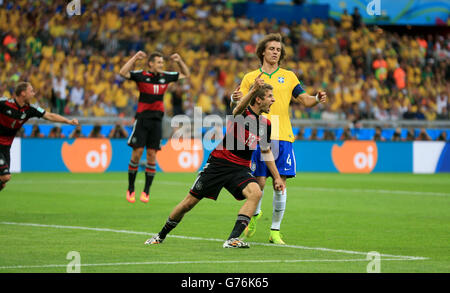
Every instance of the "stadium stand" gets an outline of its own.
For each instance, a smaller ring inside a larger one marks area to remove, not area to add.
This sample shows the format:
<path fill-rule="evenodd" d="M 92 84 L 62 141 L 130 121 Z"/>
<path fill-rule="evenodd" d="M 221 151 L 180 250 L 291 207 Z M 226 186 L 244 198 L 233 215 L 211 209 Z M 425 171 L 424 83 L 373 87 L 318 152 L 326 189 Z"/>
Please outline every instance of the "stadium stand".
<path fill-rule="evenodd" d="M 174 113 L 192 115 L 194 106 L 200 106 L 204 114 L 226 115 L 230 110 L 228 106 L 230 94 L 248 69 L 259 66 L 254 53 L 255 45 L 265 33 L 278 32 L 282 34 L 286 44 L 287 58 L 283 66 L 295 72 L 309 90 L 325 89 L 330 99 L 330 104 L 307 109 L 299 104 L 292 104 L 291 118 L 295 121 L 303 119 L 327 121 L 331 124 L 336 121 L 347 121 L 351 128 L 351 136 L 357 139 L 373 139 L 375 128 L 358 125 L 359 120 L 377 120 L 383 127 L 381 136 L 387 140 L 394 138 L 396 121 L 449 121 L 450 65 L 450 36 L 430 33 L 426 35 L 407 34 L 368 25 L 345 13 L 340 21 L 315 19 L 309 23 L 305 20 L 290 24 L 268 20 L 257 23 L 244 16 L 234 17 L 231 3 L 227 1 L 132 1 L 92 1 L 92 5 L 83 5 L 81 15 L 69 18 L 65 11 L 65 1 L 6 1 L 0 1 L 0 96 L 11 97 L 15 83 L 20 80 L 29 80 L 38 91 L 35 103 L 49 110 L 69 116 L 86 117 L 132 117 L 135 110 L 138 93 L 133 82 L 125 81 L 118 75 L 119 68 L 133 52 L 161 50 L 166 56 L 177 51 L 186 61 L 192 72 L 188 81 L 174 85 L 164 97 L 168 117 Z M 429 139 L 436 140 L 445 132 L 448 139 L 449 129 L 426 128 Z M 302 127 L 303 136 L 299 136 L 300 127 L 294 129 L 298 139 L 307 139 L 316 127 Z M 337 140 L 341 139 L 345 127 L 329 127 Z M 113 127 L 113 123 L 102 124 L 101 132 L 106 138 Z M 47 137 L 52 126 L 39 124 L 40 132 Z M 61 126 L 61 132 L 66 138 L 73 131 L 73 127 Z M 82 125 L 81 131 L 86 138 L 94 125 Z M 25 126 L 23 136 L 31 136 L 32 124 Z M 402 128 L 400 138 L 406 140 L 410 128 Z M 316 139 L 321 139 L 326 129 L 318 127 Z M 414 128 L 414 136 L 419 138 L 420 128 Z M 174 65 L 167 62 L 168 70 Z M 125 129 L 130 132 L 129 124 Z"/>

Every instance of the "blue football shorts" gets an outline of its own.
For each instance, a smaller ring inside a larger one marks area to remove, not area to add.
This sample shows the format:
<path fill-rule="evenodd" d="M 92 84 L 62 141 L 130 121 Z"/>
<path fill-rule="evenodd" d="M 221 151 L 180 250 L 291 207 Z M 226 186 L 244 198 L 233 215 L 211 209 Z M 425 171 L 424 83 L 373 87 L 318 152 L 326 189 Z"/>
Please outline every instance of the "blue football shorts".
<path fill-rule="evenodd" d="M 291 142 L 285 141 L 272 140 L 271 145 L 271 149 L 274 156 L 276 165 L 280 175 L 284 175 L 288 178 L 295 177 L 296 175 L 296 162 L 292 144 Z M 252 174 L 256 177 L 262 176 L 265 177 L 271 177 L 272 175 L 267 167 L 265 163 L 261 158 L 261 151 L 259 145 L 252 155 L 252 161 L 251 166 Z"/>

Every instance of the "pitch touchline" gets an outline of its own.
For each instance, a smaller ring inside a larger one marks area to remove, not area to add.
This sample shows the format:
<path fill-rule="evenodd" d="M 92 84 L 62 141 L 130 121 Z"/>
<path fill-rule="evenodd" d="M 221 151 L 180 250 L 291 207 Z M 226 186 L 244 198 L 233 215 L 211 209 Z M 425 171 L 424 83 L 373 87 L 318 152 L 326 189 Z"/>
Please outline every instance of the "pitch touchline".
<path fill-rule="evenodd" d="M 52 228 L 63 229 L 74 229 L 81 230 L 98 231 L 120 233 L 131 234 L 146 235 L 150 235 L 152 236 L 157 233 L 154 233 L 125 230 L 120 230 L 105 228 L 84 227 L 76 226 L 51 225 L 45 224 L 27 223 L 5 222 L 0 222 L 0 224 L 7 225 L 29 226 L 36 227 Z M 315 247 L 310 247 L 294 245 L 282 245 L 265 243 L 251 242 L 249 244 L 264 246 L 271 246 L 289 248 L 309 250 L 323 251 L 337 253 L 360 255 L 367 255 L 367 253 L 355 251 L 335 249 Z M 195 237 L 176 235 L 168 235 L 168 237 L 174 238 L 194 240 L 207 241 L 223 242 L 223 239 L 209 238 Z M 424 257 L 410 256 L 399 255 L 385 254 L 380 254 L 380 256 L 385 257 L 390 257 L 402 259 L 407 260 L 426 260 L 429 259 Z"/>
<path fill-rule="evenodd" d="M 367 262 L 369 261 L 366 259 L 304 259 L 297 260 L 239 260 L 217 261 L 184 261 L 146 262 L 135 262 L 113 263 L 106 263 L 80 264 L 81 267 L 104 266 L 113 266 L 136 265 L 167 265 L 190 264 L 219 264 L 242 263 L 289 263 L 312 262 Z M 52 264 L 48 265 L 28 265 L 6 266 L 0 266 L 0 269 L 21 269 L 44 268 L 50 268 L 67 267 L 67 264 Z M 417 260 L 415 259 L 392 259 L 386 258 L 379 261 L 400 261 Z"/>
<path fill-rule="evenodd" d="M 368 193 L 366 192 L 381 193 L 400 194 L 409 195 L 421 195 L 444 196 L 450 196 L 450 194 L 446 193 L 432 192 L 408 191 L 404 190 L 396 190 L 374 189 L 354 189 L 336 188 L 332 188 L 310 187 L 304 187 L 292 186 L 294 187 L 289 187 L 289 189 L 299 189 L 315 191 L 337 192 L 335 191 L 343 192 L 347 192 Z"/>
<path fill-rule="evenodd" d="M 441 196 L 450 196 L 450 193 L 418 191 L 398 190 L 374 189 L 354 189 L 336 188 L 312 187 L 292 186 L 288 189 L 294 189 L 314 191 L 337 192 L 344 192 L 365 193 L 369 192 L 375 193 L 388 194 L 411 195 L 418 195 Z M 76 184 L 95 183 L 107 183 L 126 184 L 126 182 L 122 180 L 81 180 L 71 179 L 69 180 L 62 180 L 65 184 L 70 183 Z M 41 180 L 37 181 L 33 180 L 16 180 L 10 183 L 11 185 L 16 184 L 29 184 L 44 183 L 42 184 L 54 183 L 54 181 L 49 181 Z M 181 186 L 185 186 L 189 187 L 192 182 L 185 182 L 165 181 L 161 180 L 154 184 L 160 184 Z M 145 180 L 136 180 L 136 183 L 143 183 Z"/>

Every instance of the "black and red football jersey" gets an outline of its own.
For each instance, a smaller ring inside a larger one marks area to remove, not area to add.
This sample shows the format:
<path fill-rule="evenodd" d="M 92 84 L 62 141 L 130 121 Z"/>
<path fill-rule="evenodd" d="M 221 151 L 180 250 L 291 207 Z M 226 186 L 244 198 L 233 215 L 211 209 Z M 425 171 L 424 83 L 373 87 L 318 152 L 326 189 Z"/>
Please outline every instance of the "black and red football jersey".
<path fill-rule="evenodd" d="M 136 82 L 140 93 L 138 103 L 138 105 L 135 117 L 139 118 L 162 119 L 164 112 L 164 107 L 163 96 L 167 89 L 170 82 L 174 82 L 178 80 L 179 76 L 179 72 L 169 72 L 155 73 L 139 70 L 139 71 L 130 71 L 130 79 Z"/>
<path fill-rule="evenodd" d="M 17 132 L 28 119 L 35 117 L 41 118 L 45 114 L 45 110 L 41 108 L 26 104 L 22 107 L 19 106 L 15 99 L 0 98 L 0 145 L 7 146 L 11 146 L 15 136 Z"/>
<path fill-rule="evenodd" d="M 211 156 L 222 159 L 232 163 L 248 167 L 250 167 L 252 154 L 259 143 L 261 150 L 265 150 L 270 148 L 271 124 L 267 118 L 261 115 L 257 115 L 249 106 L 243 114 L 235 116 L 234 118 L 227 118 L 227 127 L 225 136 L 222 141 L 211 154 Z"/>

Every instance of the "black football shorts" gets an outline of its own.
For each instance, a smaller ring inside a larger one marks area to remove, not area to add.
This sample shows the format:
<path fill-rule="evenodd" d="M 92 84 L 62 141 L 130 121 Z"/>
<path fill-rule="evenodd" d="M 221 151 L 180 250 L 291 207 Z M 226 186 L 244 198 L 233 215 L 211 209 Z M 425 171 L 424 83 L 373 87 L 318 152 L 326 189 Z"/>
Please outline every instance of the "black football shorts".
<path fill-rule="evenodd" d="M 10 174 L 10 147 L 2 146 L 0 146 L 0 175 L 6 175 Z"/>
<path fill-rule="evenodd" d="M 196 198 L 201 199 L 205 197 L 210 199 L 217 200 L 220 191 L 224 188 L 230 192 L 237 200 L 243 200 L 246 198 L 242 193 L 243 189 L 250 183 L 253 182 L 257 183 L 256 179 L 251 173 L 250 168 L 230 163 L 225 160 L 210 156 L 204 168 L 199 172 L 198 176 L 190 190 L 190 194 Z"/>
<path fill-rule="evenodd" d="M 147 147 L 147 149 L 161 150 L 162 128 L 162 121 L 157 119 L 136 118 L 132 132 L 128 140 L 128 145 L 134 148 L 138 148 Z"/>

